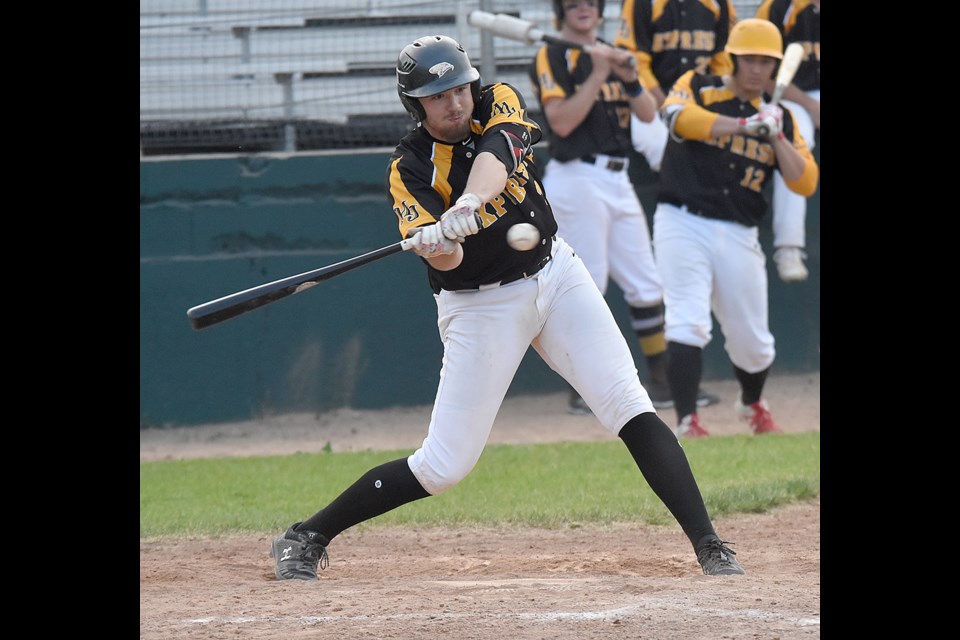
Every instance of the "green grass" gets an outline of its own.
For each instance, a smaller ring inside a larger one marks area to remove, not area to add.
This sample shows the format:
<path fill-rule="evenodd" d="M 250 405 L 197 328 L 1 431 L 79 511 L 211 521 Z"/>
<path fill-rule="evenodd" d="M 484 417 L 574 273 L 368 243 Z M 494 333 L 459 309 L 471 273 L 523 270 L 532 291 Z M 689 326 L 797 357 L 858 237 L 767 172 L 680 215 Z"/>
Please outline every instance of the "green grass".
<path fill-rule="evenodd" d="M 487 447 L 476 468 L 463 482 L 444 494 L 411 503 L 362 525 L 459 526 L 486 526 L 502 524 L 551 528 L 591 523 L 638 522 L 667 525 L 675 521 L 644 480 L 621 441 Z M 410 454 L 410 450 L 387 452 L 325 453 L 281 456 L 149 462 L 140 464 L 140 538 L 211 537 L 241 533 L 275 532 L 314 514 L 373 466 Z M 779 505 L 820 496 L 820 434 L 809 433 L 768 437 L 732 436 L 682 442 L 712 517 L 741 512 L 761 513 Z"/>

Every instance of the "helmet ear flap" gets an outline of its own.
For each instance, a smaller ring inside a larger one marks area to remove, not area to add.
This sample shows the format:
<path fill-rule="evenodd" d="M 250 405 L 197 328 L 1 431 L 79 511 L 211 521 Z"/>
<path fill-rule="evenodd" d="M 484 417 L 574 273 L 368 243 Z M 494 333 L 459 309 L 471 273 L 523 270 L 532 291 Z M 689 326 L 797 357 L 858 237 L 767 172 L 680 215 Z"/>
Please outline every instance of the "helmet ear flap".
<path fill-rule="evenodd" d="M 398 94 L 402 104 L 413 120 L 419 123 L 425 119 L 426 115 L 425 111 L 418 98 L 410 98 L 404 95 L 401 89 L 398 86 Z"/>

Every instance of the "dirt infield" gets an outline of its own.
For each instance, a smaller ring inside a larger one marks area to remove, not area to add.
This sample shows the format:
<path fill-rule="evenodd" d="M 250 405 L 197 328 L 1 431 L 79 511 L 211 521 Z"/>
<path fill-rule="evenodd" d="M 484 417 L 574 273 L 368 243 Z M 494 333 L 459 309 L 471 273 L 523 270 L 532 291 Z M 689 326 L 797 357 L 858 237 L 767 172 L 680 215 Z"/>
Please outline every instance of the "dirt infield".
<path fill-rule="evenodd" d="M 820 637 L 820 499 L 781 508 L 769 513 L 717 518 L 716 525 L 724 539 L 732 541 L 747 576 L 704 577 L 679 526 L 574 526 L 556 531 L 521 528 L 414 530 L 363 524 L 340 535 L 329 548 L 331 563 L 318 582 L 277 582 L 268 553 L 271 534 L 207 540 L 140 542 L 140 639 L 333 638 L 337 640 L 441 638 L 483 640 L 586 640 L 602 638 L 776 638 L 782 640 Z M 333 450 L 398 449 L 417 446 L 425 431 L 429 407 L 391 411 L 343 411 L 321 416 L 285 416 L 248 423 L 141 432 L 141 460 Z M 609 439 L 591 417 L 567 416 L 561 395 L 508 399 L 494 429 L 490 443 Z M 820 431 L 820 374 L 771 378 L 766 396 L 776 417 L 787 432 Z M 704 422 L 715 436 L 746 432 L 745 426 L 731 418 L 736 386 L 731 381 L 704 384 L 724 398 L 724 405 L 703 410 Z M 661 412 L 671 425 L 675 416 Z"/>

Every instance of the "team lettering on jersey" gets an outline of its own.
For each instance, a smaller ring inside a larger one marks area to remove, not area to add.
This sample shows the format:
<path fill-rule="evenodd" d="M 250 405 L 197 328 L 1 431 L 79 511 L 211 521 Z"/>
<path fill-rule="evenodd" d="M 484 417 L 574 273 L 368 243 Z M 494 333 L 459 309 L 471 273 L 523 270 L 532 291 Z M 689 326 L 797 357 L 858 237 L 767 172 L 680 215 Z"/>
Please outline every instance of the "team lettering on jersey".
<path fill-rule="evenodd" d="M 420 217 L 419 204 L 415 202 L 411 204 L 408 204 L 407 200 L 403 200 L 398 207 L 394 207 L 393 210 L 395 214 L 401 222 L 412 223 Z"/>
<path fill-rule="evenodd" d="M 776 162 L 775 152 L 771 143 L 753 137 L 736 134 L 731 136 L 723 136 L 719 138 L 703 140 L 704 144 L 727 150 L 731 153 L 745 157 L 755 162 L 773 168 Z M 761 167 L 750 165 L 745 168 L 744 176 L 739 181 L 740 186 L 747 188 L 757 193 L 761 192 L 768 172 Z"/>
<path fill-rule="evenodd" d="M 656 53 L 680 49 L 690 51 L 703 51 L 712 53 L 716 46 L 716 35 L 714 31 L 700 30 L 687 31 L 674 30 L 666 32 L 655 33 L 651 47 L 651 52 Z"/>
<path fill-rule="evenodd" d="M 516 109 L 506 102 L 499 102 L 492 105 L 491 113 L 492 117 L 500 116 L 502 115 L 511 116 L 517 113 Z"/>
<path fill-rule="evenodd" d="M 531 178 L 527 168 L 526 163 L 520 163 L 516 171 L 507 180 L 504 190 L 496 196 L 488 203 L 495 211 L 495 217 L 491 215 L 490 222 L 495 220 L 507 213 L 506 206 L 505 194 L 514 205 L 520 205 L 526 198 L 526 186 Z M 482 217 L 485 217 L 486 211 L 481 211 Z M 485 221 L 484 226 L 488 226 Z"/>

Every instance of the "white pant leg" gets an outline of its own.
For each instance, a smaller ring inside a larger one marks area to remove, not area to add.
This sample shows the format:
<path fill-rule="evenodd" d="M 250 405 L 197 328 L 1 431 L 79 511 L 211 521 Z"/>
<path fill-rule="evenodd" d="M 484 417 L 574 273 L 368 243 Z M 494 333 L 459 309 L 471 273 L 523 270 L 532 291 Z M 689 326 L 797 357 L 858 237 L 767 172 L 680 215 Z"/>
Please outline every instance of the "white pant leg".
<path fill-rule="evenodd" d="M 711 256 L 713 237 L 711 227 L 706 219 L 684 213 L 678 207 L 662 203 L 656 209 L 653 228 L 653 242 L 658 270 L 664 287 L 665 317 L 665 336 L 667 341 L 702 348 L 712 340 L 711 298 L 713 283 L 713 268 Z"/>
<path fill-rule="evenodd" d="M 601 167 L 577 161 L 563 163 L 551 161 L 547 166 L 544 182 L 558 226 L 558 232 L 582 260 L 601 293 L 605 294 L 611 277 L 616 281 L 629 305 L 643 307 L 659 304 L 662 300 L 662 288 L 654 260 L 648 222 L 627 171 L 614 172 Z"/>
<path fill-rule="evenodd" d="M 712 308 L 725 340 L 724 347 L 732 363 L 750 374 L 767 369 L 775 359 L 774 337 L 768 329 L 768 284 L 765 264 L 766 258 L 759 241 L 757 227 L 745 227 L 736 223 L 716 221 L 714 225 L 714 245 L 713 249 L 714 281 Z"/>
<path fill-rule="evenodd" d="M 536 279 L 522 280 L 500 288 L 468 292 L 441 292 L 436 298 L 438 309 L 438 324 L 444 349 L 440 379 L 427 435 L 420 448 L 407 459 L 414 475 L 431 495 L 438 495 L 461 481 L 473 468 L 481 455 L 498 411 L 520 364 L 539 328 Z"/>
<path fill-rule="evenodd" d="M 558 239 L 555 259 L 539 276 L 542 330 L 532 345 L 549 366 L 563 377 L 580 393 L 604 428 L 617 435 L 628 420 L 640 414 L 655 411 L 646 390 L 641 385 L 631 351 L 605 300 L 596 287 L 591 285 L 591 279 L 581 260 L 562 239 Z"/>
<path fill-rule="evenodd" d="M 659 270 L 664 283 L 666 311 L 666 340 L 703 348 L 711 340 L 712 314 L 716 316 L 725 340 L 725 349 L 733 364 L 749 373 L 761 371 L 772 365 L 775 355 L 773 337 L 768 328 L 768 304 L 765 256 L 760 245 L 757 227 L 745 227 L 736 223 L 699 217 L 671 205 L 660 204 L 655 215 L 654 228 L 654 242 Z"/>
<path fill-rule="evenodd" d="M 663 300 L 662 282 L 655 262 L 649 224 L 628 173 L 616 174 L 618 181 L 618 190 L 611 189 L 609 194 L 615 198 L 608 239 L 609 249 L 610 275 L 624 293 L 624 298 L 629 306 L 643 308 L 659 305 Z"/>
<path fill-rule="evenodd" d="M 775 171 L 774 175 L 772 208 L 773 212 L 772 226 L 773 230 L 773 243 L 775 247 L 788 246 L 805 247 L 805 226 L 807 198 L 790 190 L 779 171 Z M 811 118 L 806 110 L 798 104 L 790 101 L 782 101 L 781 106 L 790 110 L 799 131 L 811 152 L 815 145 L 815 129 Z M 819 91 L 810 93 L 815 97 L 819 101 Z"/>
<path fill-rule="evenodd" d="M 552 160 L 546 166 L 543 183 L 558 225 L 558 235 L 564 238 L 580 256 L 601 293 L 605 293 L 608 285 L 609 273 L 608 240 L 613 211 L 604 193 L 605 182 L 614 174 L 606 169 L 576 160 L 564 163 Z"/>
<path fill-rule="evenodd" d="M 647 123 L 640 120 L 635 114 L 631 113 L 631 139 L 633 147 L 637 152 L 644 156 L 653 171 L 659 172 L 669 132 L 666 126 L 659 116 L 654 117 L 653 121 Z"/>

